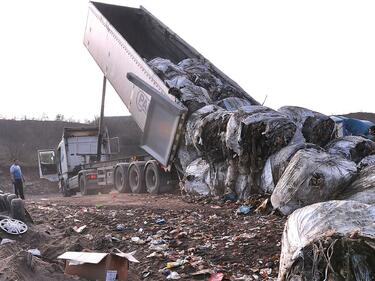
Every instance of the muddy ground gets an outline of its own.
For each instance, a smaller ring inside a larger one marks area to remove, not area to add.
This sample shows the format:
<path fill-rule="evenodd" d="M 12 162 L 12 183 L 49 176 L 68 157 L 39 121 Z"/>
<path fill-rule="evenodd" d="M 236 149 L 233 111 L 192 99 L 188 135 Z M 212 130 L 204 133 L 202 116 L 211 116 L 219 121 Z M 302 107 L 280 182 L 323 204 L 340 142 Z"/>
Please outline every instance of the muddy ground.
<path fill-rule="evenodd" d="M 116 248 L 126 252 L 136 251 L 134 256 L 141 262 L 130 264 L 130 280 L 166 280 L 166 272 L 161 270 L 169 263 L 180 259 L 185 260 L 185 264 L 172 269 L 178 273 L 182 280 L 208 280 L 211 272 L 224 272 L 224 280 L 277 280 L 281 235 L 285 219 L 276 215 L 253 211 L 264 199 L 259 197 L 250 201 L 246 204 L 255 208 L 247 215 L 235 213 L 241 203 L 220 200 L 191 202 L 177 194 L 153 196 L 146 194 L 139 195 L 111 193 L 104 195 L 64 198 L 57 194 L 39 195 L 34 192 L 26 199 L 26 206 L 34 221 L 27 233 L 21 236 L 13 237 L 0 233 L 1 238 L 15 239 L 16 243 L 0 245 L 0 280 L 83 280 L 76 277 L 63 276 L 63 261 L 57 260 L 57 256 L 67 251 L 87 251 L 108 252 Z M 37 247 L 41 252 L 41 258 L 33 257 L 31 264 L 26 251 Z M 87 225 L 82 233 L 77 233 L 73 228 Z M 165 223 L 157 224 L 158 219 L 164 219 Z M 198 271 L 203 273 L 194 276 Z"/>

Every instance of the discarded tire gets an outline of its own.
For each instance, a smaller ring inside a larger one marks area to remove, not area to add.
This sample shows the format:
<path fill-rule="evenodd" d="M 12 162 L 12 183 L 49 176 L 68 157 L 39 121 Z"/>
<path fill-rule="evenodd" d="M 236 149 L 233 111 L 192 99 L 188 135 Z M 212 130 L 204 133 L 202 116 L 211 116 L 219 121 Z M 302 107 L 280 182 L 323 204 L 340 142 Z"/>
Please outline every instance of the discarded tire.
<path fill-rule="evenodd" d="M 128 173 L 129 175 L 129 184 L 130 188 L 133 193 L 144 193 L 146 189 L 145 184 L 143 173 L 145 162 L 144 162 L 138 161 L 140 162 L 134 162 L 130 164 Z"/>
<path fill-rule="evenodd" d="M 11 206 L 11 201 L 16 198 L 18 197 L 14 194 L 11 194 L 7 196 L 7 202 L 6 200 L 7 207 L 7 211 L 9 211 L 10 213 L 11 208 L 10 210 Z"/>
<path fill-rule="evenodd" d="M 116 190 L 120 193 L 130 193 L 131 191 L 129 184 L 129 180 L 128 175 L 129 164 L 123 164 L 125 165 L 121 165 L 116 168 L 114 176 L 114 185 Z"/>
<path fill-rule="evenodd" d="M 10 211 L 12 218 L 22 221 L 25 221 L 25 211 L 24 202 L 23 200 L 19 198 L 16 198 L 11 201 Z"/>

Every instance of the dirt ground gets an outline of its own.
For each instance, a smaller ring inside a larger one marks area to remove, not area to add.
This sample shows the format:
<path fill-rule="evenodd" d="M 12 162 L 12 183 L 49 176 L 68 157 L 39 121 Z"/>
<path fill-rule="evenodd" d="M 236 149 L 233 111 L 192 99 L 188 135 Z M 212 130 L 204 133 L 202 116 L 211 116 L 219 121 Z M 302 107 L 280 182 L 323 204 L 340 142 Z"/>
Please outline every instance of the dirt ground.
<path fill-rule="evenodd" d="M 34 221 L 27 233 L 16 237 L 10 237 L 1 232 L 1 238 L 10 238 L 17 241 L 0 246 L 0 280 L 84 280 L 71 276 L 64 276 L 63 271 L 63 261 L 57 260 L 57 256 L 67 251 L 86 251 L 107 252 L 116 249 L 126 252 L 137 251 L 134 255 L 140 262 L 130 264 L 130 280 L 166 280 L 171 271 L 176 271 L 182 280 L 208 280 L 211 274 L 216 272 L 225 274 L 223 280 L 277 280 L 281 235 L 285 219 L 278 216 L 253 211 L 263 202 L 264 198 L 257 198 L 246 202 L 246 206 L 253 206 L 249 215 L 237 214 L 240 203 L 220 200 L 200 201 L 187 200 L 179 195 L 118 194 L 113 192 L 106 195 L 84 196 L 79 195 L 66 199 L 57 194 L 31 195 L 26 201 L 26 206 Z M 26 251 L 33 248 L 40 249 L 41 257 L 33 257 L 31 265 Z M 182 260 L 182 265 L 166 270 L 167 263 Z M 74 228 L 86 226 L 82 233 L 77 233 Z"/>

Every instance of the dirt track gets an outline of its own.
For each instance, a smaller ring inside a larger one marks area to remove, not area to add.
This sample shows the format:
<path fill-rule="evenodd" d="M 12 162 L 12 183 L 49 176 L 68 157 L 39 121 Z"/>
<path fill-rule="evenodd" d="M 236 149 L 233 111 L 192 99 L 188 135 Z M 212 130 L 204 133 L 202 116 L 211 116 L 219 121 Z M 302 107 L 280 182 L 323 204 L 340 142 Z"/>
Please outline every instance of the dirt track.
<path fill-rule="evenodd" d="M 166 275 L 160 271 L 170 262 L 183 258 L 187 263 L 171 270 L 178 272 L 182 280 L 207 280 L 210 274 L 202 274 L 196 277 L 190 275 L 203 270 L 224 273 L 224 280 L 274 280 L 277 275 L 281 233 L 283 228 L 284 219 L 274 215 L 263 215 L 253 212 L 249 215 L 236 214 L 239 204 L 231 202 L 211 202 L 187 203 L 181 196 L 175 195 L 152 196 L 147 194 L 137 195 L 112 193 L 107 195 L 85 196 L 78 195 L 70 198 L 64 198 L 57 194 L 29 197 L 25 203 L 35 222 L 26 235 L 17 238 L 17 244 L 0 246 L 0 256 L 8 255 L 17 262 L 10 263 L 7 259 L 0 262 L 0 280 L 72 280 L 71 277 L 62 275 L 63 263 L 57 260 L 57 256 L 67 251 L 90 251 L 107 252 L 117 248 L 125 252 L 137 251 L 135 256 L 141 263 L 131 265 L 131 280 L 166 280 Z M 37 261 L 33 272 L 25 264 L 26 257 L 25 250 L 38 247 L 42 254 L 42 258 L 33 258 Z M 86 229 L 81 233 L 75 232 L 73 228 L 86 225 Z M 255 207 L 260 204 L 261 198 L 247 203 Z M 162 217 L 166 223 L 160 225 L 155 222 Z M 125 228 L 121 231 L 115 230 L 120 223 Z M 9 253 L 18 252 L 16 256 Z"/>

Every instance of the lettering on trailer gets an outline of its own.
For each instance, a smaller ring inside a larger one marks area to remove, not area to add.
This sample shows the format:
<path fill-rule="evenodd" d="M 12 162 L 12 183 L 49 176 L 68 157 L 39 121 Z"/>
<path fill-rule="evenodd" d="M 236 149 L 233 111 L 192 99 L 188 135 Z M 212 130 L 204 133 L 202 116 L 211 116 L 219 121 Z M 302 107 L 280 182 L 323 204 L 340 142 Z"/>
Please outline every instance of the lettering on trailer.
<path fill-rule="evenodd" d="M 141 112 L 147 113 L 148 103 L 149 105 L 149 99 L 145 93 L 141 90 L 140 89 L 137 93 L 136 98 L 136 103 L 137 109 Z"/>

